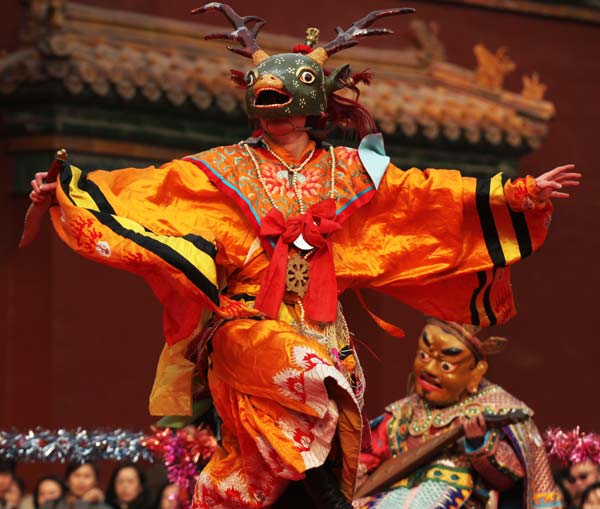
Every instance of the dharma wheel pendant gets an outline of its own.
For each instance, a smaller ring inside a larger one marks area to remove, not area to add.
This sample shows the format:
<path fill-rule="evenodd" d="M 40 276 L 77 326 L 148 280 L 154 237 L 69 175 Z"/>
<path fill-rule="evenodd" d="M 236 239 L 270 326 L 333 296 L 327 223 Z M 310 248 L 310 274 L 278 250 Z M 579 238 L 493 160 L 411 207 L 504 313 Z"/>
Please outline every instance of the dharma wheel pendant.
<path fill-rule="evenodd" d="M 297 294 L 302 298 L 305 294 L 308 286 L 309 268 L 308 262 L 297 254 L 288 260 L 286 276 L 286 291 Z"/>

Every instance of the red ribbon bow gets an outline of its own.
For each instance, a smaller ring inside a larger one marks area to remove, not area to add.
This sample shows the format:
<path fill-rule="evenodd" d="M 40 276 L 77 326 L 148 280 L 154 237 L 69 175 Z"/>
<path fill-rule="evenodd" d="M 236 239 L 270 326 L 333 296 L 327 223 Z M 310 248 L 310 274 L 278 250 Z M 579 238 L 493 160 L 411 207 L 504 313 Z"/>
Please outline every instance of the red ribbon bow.
<path fill-rule="evenodd" d="M 303 302 L 307 317 L 313 321 L 332 322 L 336 320 L 337 308 L 337 286 L 335 270 L 329 236 L 342 227 L 335 221 L 336 207 L 334 199 L 328 199 L 310 207 L 304 215 L 291 217 L 286 221 L 280 210 L 272 208 L 263 219 L 259 235 L 264 241 L 270 237 L 277 238 L 277 242 L 255 303 L 255 307 L 270 317 L 276 318 L 284 295 L 289 247 L 301 234 L 306 242 L 316 249 L 309 262 L 310 270 L 307 289 Z"/>

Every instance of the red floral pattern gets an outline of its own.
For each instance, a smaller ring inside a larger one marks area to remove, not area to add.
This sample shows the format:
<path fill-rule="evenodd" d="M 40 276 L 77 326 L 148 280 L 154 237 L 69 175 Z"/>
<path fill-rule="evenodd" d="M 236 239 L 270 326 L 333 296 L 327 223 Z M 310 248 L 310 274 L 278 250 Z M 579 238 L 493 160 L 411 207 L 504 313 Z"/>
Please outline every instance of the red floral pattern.
<path fill-rule="evenodd" d="M 288 378 L 285 382 L 289 391 L 297 396 L 300 400 L 304 402 L 306 400 L 306 396 L 304 388 L 304 373 L 300 372 L 299 374 Z"/>
<path fill-rule="evenodd" d="M 206 485 L 202 485 L 201 490 L 202 488 L 202 499 L 207 507 L 215 507 L 222 503 L 223 500 L 218 490 L 211 488 Z"/>
<path fill-rule="evenodd" d="M 222 181 L 235 188 L 249 201 L 259 217 L 264 217 L 273 207 L 257 176 L 254 165 L 241 145 L 234 145 L 226 147 L 220 147 L 185 158 L 202 167 L 207 168 Z M 337 206 L 341 207 L 374 185 L 362 165 L 357 150 L 345 147 L 336 147 L 335 190 Z M 286 168 L 274 158 L 266 149 L 256 147 L 252 149 L 256 154 L 265 185 L 285 217 L 300 214 L 299 203 L 290 184 Z M 331 158 L 328 150 L 317 149 L 312 159 L 297 177 L 298 186 L 302 194 L 303 200 L 308 207 L 328 198 L 331 184 Z"/>
<path fill-rule="evenodd" d="M 103 237 L 102 233 L 91 226 L 95 223 L 93 219 L 85 219 L 77 217 L 68 223 L 72 236 L 76 239 L 78 248 L 90 253 L 97 251 L 97 244 Z"/>
<path fill-rule="evenodd" d="M 315 438 L 314 433 L 308 430 L 304 430 L 300 428 L 296 428 L 293 435 L 293 439 L 296 445 L 296 449 L 302 452 L 311 450 L 311 445 Z M 310 426 L 311 429 L 314 426 Z"/>

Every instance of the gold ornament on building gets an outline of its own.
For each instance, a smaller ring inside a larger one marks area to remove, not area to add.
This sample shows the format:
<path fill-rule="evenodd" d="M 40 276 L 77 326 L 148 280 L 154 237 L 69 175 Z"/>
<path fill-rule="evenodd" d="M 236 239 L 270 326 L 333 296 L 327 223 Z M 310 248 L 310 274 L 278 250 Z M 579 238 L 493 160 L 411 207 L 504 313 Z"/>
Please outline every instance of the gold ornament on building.
<path fill-rule="evenodd" d="M 546 85 L 541 83 L 539 77 L 538 73 L 534 73 L 530 76 L 524 75 L 522 79 L 523 83 L 523 89 L 521 93 L 523 97 L 533 100 L 543 100 L 547 87 Z"/>
<path fill-rule="evenodd" d="M 28 44 L 37 42 L 42 38 L 49 34 L 50 31 L 62 28 L 65 23 L 66 0 L 21 0 L 25 10 L 25 17 L 24 28 L 21 34 L 22 41 Z"/>
<path fill-rule="evenodd" d="M 477 84 L 483 87 L 498 90 L 502 89 L 504 78 L 516 68 L 516 64 L 508 56 L 508 48 L 503 46 L 493 53 L 482 44 L 478 44 L 474 47 L 474 51 L 478 64 L 475 77 Z"/>

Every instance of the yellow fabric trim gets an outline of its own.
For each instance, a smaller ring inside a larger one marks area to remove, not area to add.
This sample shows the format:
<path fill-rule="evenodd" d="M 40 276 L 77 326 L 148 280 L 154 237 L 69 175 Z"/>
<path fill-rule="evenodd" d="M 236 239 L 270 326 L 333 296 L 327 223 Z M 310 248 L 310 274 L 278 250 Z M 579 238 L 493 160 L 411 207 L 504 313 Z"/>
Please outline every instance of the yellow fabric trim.
<path fill-rule="evenodd" d="M 504 187 L 502 184 L 502 174 L 500 173 L 491 178 L 490 191 L 490 204 L 503 253 L 507 264 L 511 264 L 521 259 L 518 242 L 504 194 Z"/>
<path fill-rule="evenodd" d="M 217 272 L 215 263 L 213 258 L 208 254 L 194 246 L 191 242 L 182 237 L 158 235 L 147 231 L 137 222 L 117 215 L 111 215 L 122 227 L 158 241 L 174 250 L 189 261 L 209 279 L 211 283 L 217 286 Z M 82 174 L 82 170 L 72 165 L 71 170 L 73 176 L 69 184 L 69 196 L 74 201 L 76 206 L 99 212 L 99 207 L 90 195 L 78 187 Z"/>
<path fill-rule="evenodd" d="M 75 166 L 70 165 L 72 177 L 69 183 L 69 197 L 74 201 L 76 206 L 85 208 L 90 210 L 99 211 L 98 206 L 89 194 L 78 187 L 80 179 L 83 171 Z"/>
<path fill-rule="evenodd" d="M 532 497 L 532 501 L 533 507 L 545 508 L 554 507 L 562 507 L 562 502 L 560 494 L 557 492 L 541 492 L 539 493 L 535 493 Z"/>
<path fill-rule="evenodd" d="M 399 424 L 399 419 L 393 418 L 390 423 L 391 425 L 388 431 L 388 436 L 393 437 L 391 445 L 392 453 L 394 455 L 404 452 L 398 448 L 397 436 Z"/>
<path fill-rule="evenodd" d="M 199 270 L 208 278 L 213 285 L 218 286 L 216 264 L 211 256 L 195 246 L 189 241 L 183 237 L 158 235 L 147 231 L 138 223 L 132 220 L 118 216 L 113 216 L 123 227 L 149 238 L 156 240 L 169 247 L 191 262 Z"/>
<path fill-rule="evenodd" d="M 473 489 L 473 479 L 470 473 L 457 471 L 437 466 L 428 470 L 426 477 L 427 479 L 441 481 L 454 486 L 458 485 L 468 489 Z"/>
<path fill-rule="evenodd" d="M 474 485 L 472 475 L 467 472 L 463 472 L 458 470 L 446 468 L 441 465 L 434 465 L 429 468 L 425 474 L 425 479 L 428 480 L 440 481 L 453 486 L 458 486 L 467 490 L 472 490 Z M 392 487 L 408 487 L 411 480 L 409 476 L 393 484 Z"/>

